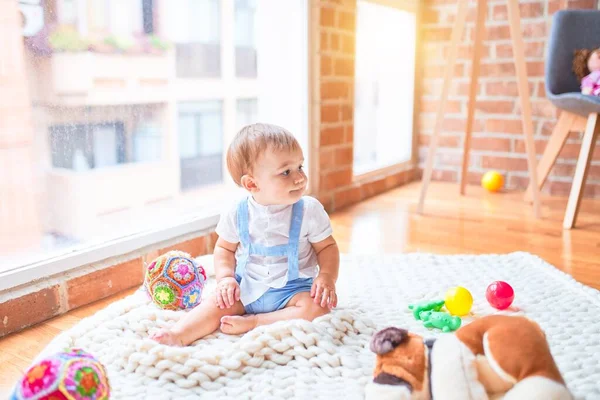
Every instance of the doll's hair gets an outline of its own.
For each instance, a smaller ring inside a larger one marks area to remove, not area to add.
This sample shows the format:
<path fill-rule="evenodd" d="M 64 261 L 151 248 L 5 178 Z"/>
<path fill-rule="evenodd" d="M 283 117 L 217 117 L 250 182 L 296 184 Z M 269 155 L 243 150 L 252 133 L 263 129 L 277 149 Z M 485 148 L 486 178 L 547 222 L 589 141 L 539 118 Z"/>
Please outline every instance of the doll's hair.
<path fill-rule="evenodd" d="M 589 69 L 588 70 L 587 62 L 589 58 L 593 51 L 589 49 L 579 49 L 575 50 L 572 68 L 575 74 L 580 81 L 586 76 L 591 73 Z"/>

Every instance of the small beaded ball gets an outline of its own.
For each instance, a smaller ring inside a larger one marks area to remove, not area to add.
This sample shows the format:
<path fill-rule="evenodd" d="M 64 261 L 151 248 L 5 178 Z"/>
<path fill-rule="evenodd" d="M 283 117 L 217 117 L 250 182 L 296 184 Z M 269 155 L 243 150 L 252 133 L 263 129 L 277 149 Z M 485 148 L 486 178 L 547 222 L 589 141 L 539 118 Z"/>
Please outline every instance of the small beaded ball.
<path fill-rule="evenodd" d="M 160 256 L 154 260 L 148 265 L 145 276 L 144 283 L 146 290 L 153 302 L 161 308 L 171 310 L 176 310 L 189 309 L 198 305 L 201 301 L 201 296 L 206 280 L 206 273 L 203 267 L 197 264 L 193 258 L 187 253 L 179 251 L 170 251 Z"/>
<path fill-rule="evenodd" d="M 11 400 L 36 400 L 49 399 L 64 400 L 68 399 L 81 400 L 108 400 L 110 395 L 110 388 L 105 368 L 94 356 L 81 349 L 74 348 L 57 353 L 42 359 L 33 364 L 15 387 Z"/>

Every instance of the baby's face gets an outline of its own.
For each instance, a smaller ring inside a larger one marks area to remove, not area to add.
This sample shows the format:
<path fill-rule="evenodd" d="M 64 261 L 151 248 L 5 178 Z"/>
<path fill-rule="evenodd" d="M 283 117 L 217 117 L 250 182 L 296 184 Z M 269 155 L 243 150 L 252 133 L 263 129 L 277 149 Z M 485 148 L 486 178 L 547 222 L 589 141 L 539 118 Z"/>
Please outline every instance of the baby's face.
<path fill-rule="evenodd" d="M 597 50 L 593 51 L 591 55 L 589 56 L 587 65 L 590 72 L 596 71 L 600 70 L 600 49 L 595 49 Z"/>
<path fill-rule="evenodd" d="M 280 205 L 289 204 L 293 204 L 299 200 L 305 192 L 307 185 L 307 178 L 303 168 L 304 157 L 301 150 L 291 151 L 276 151 L 268 149 L 260 155 L 254 167 L 253 176 L 258 190 L 253 193 L 254 198 L 260 203 L 264 205 L 271 205 L 276 204 Z"/>

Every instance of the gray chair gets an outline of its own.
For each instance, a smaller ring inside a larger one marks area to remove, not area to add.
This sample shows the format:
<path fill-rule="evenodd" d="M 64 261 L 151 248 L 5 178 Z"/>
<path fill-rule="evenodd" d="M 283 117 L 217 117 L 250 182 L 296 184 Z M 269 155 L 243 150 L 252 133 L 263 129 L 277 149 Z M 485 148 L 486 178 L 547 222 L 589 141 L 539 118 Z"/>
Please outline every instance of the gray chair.
<path fill-rule="evenodd" d="M 600 97 L 581 94 L 580 84 L 572 69 L 574 51 L 578 49 L 600 47 L 600 11 L 592 10 L 563 10 L 554 14 L 548 44 L 545 71 L 545 79 L 546 97 L 561 111 L 559 119 L 552 133 L 537 170 L 538 188 L 542 187 L 553 165 L 565 143 L 571 131 L 585 131 L 563 223 L 564 229 L 570 229 L 575 225 L 583 191 L 596 140 L 600 129 Z M 531 186 L 527 191 L 526 198 L 531 200 Z"/>

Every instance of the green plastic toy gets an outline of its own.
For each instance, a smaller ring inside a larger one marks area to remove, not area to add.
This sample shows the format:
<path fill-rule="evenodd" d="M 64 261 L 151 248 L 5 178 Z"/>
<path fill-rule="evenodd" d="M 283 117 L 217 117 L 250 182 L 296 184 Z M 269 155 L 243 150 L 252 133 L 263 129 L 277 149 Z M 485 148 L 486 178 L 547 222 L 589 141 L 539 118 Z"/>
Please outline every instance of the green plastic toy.
<path fill-rule="evenodd" d="M 440 329 L 444 332 L 448 332 L 457 330 L 461 325 L 461 318 L 457 316 L 452 316 L 448 313 L 435 311 L 424 311 L 419 314 L 421 320 L 423 320 L 425 328 L 436 328 Z"/>
<path fill-rule="evenodd" d="M 440 311 L 443 306 L 444 306 L 445 302 L 444 300 L 435 300 L 431 301 L 424 301 L 414 304 L 410 304 L 408 308 L 413 311 L 413 315 L 416 320 L 420 320 L 420 314 L 425 311 Z"/>

